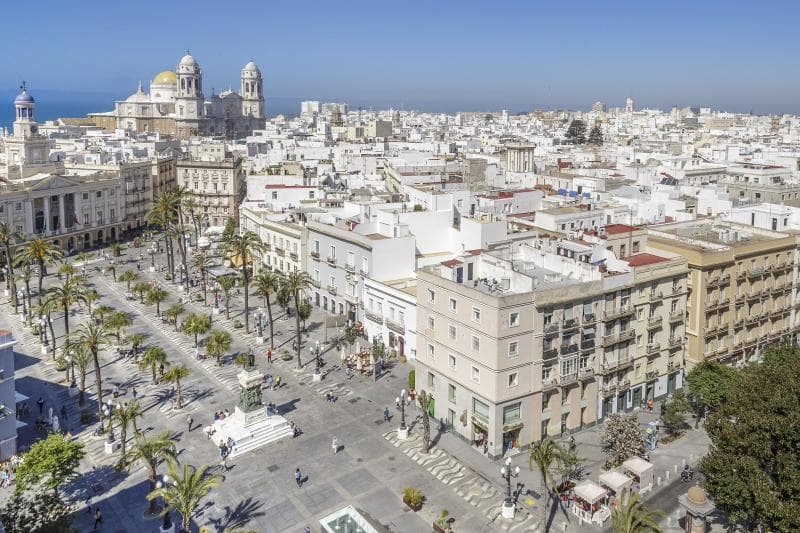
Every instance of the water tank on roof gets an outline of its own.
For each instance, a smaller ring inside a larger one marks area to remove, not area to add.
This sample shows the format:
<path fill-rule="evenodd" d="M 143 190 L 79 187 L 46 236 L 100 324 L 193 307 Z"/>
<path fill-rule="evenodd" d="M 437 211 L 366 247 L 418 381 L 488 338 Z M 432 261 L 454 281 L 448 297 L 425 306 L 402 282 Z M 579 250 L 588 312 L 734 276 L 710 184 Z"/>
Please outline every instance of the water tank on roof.
<path fill-rule="evenodd" d="M 557 192 L 558 195 L 566 196 L 568 190 L 560 188 Z"/>

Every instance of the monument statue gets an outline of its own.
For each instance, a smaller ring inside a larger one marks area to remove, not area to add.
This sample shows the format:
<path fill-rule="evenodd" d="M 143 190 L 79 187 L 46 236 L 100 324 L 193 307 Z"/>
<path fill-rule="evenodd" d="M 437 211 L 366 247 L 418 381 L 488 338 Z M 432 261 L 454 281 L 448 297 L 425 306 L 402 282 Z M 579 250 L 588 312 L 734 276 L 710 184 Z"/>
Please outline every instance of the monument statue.
<path fill-rule="evenodd" d="M 246 387 L 242 386 L 240 390 L 239 403 L 238 405 L 241 410 L 245 412 L 249 412 L 261 407 L 262 405 L 261 385 L 260 381 Z"/>

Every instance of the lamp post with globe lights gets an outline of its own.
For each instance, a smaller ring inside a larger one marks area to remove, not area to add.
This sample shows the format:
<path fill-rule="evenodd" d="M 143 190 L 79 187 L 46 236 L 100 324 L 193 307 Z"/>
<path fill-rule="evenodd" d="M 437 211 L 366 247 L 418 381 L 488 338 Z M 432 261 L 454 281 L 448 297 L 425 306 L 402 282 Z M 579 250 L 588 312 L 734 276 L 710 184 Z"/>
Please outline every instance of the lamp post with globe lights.
<path fill-rule="evenodd" d="M 406 425 L 405 416 L 405 407 L 410 403 L 410 399 L 405 389 L 401 389 L 400 396 L 396 398 L 396 404 L 399 405 L 401 413 L 400 427 L 398 429 L 398 438 L 401 440 L 406 440 L 408 437 L 408 433 L 409 431 Z"/>
<path fill-rule="evenodd" d="M 501 513 L 504 518 L 513 518 L 515 514 L 515 505 L 512 497 L 511 480 L 513 478 L 518 478 L 520 471 L 520 467 L 511 468 L 511 458 L 507 457 L 500 471 L 502 479 L 505 479 L 507 486 L 507 492 L 506 497 L 503 503 Z"/>

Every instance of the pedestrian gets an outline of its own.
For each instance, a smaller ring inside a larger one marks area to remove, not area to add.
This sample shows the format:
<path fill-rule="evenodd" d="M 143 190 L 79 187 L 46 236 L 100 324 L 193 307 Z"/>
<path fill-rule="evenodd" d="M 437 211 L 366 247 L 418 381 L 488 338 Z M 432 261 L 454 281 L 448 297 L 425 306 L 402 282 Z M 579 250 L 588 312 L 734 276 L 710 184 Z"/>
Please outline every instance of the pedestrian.
<path fill-rule="evenodd" d="M 227 455 L 224 455 L 220 463 L 220 467 L 226 471 L 226 473 L 229 469 L 227 462 Z"/>
<path fill-rule="evenodd" d="M 302 487 L 302 474 L 300 469 L 296 467 L 295 474 L 295 479 L 298 487 Z"/>
<path fill-rule="evenodd" d="M 135 387 L 133 387 L 132 390 L 132 395 L 134 402 L 137 398 L 137 391 Z"/>
<path fill-rule="evenodd" d="M 400 410 L 400 400 L 399 398 L 400 397 L 396 398 L 396 409 Z"/>
<path fill-rule="evenodd" d="M 306 526 L 304 530 L 304 533 L 311 533 L 311 531 L 310 527 Z"/>
<path fill-rule="evenodd" d="M 281 376 L 277 376 L 275 380 L 275 388 L 280 388 L 281 386 Z"/>
<path fill-rule="evenodd" d="M 163 377 L 164 371 L 164 365 L 162 362 L 159 367 L 159 372 L 161 377 Z"/>
<path fill-rule="evenodd" d="M 191 432 L 193 423 L 194 421 L 192 416 L 190 414 L 187 418 L 188 431 Z"/>
<path fill-rule="evenodd" d="M 94 519 L 94 529 L 96 530 L 98 525 L 103 523 L 101 512 L 99 507 L 98 506 L 95 510 Z"/>
<path fill-rule="evenodd" d="M 119 386 L 118 384 L 114 386 L 113 393 L 113 397 L 116 398 L 119 396 L 120 390 Z"/>
<path fill-rule="evenodd" d="M 339 446 L 337 438 L 334 436 L 333 435 L 332 444 L 332 449 L 334 454 L 338 453 Z"/>
<path fill-rule="evenodd" d="M 267 360 L 270 365 L 272 364 L 272 351 L 270 348 L 267 352 Z"/>
<path fill-rule="evenodd" d="M 390 418 L 390 414 L 389 409 L 390 408 L 386 407 L 383 414 L 384 416 L 384 421 L 387 422 L 388 422 Z"/>
<path fill-rule="evenodd" d="M 40 396 L 36 402 L 39 409 L 40 415 L 43 414 L 43 410 L 45 403 L 42 397 Z"/>
<path fill-rule="evenodd" d="M 62 404 L 60 411 L 61 420 L 65 422 L 66 422 L 67 416 L 67 411 L 65 406 L 63 405 Z"/>

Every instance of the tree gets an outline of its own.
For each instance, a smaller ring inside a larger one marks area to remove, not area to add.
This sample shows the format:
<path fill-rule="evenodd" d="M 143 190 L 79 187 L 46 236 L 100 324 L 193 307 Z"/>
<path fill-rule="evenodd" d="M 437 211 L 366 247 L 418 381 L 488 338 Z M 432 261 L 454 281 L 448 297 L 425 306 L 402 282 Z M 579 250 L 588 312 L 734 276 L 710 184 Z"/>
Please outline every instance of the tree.
<path fill-rule="evenodd" d="M 170 224 L 166 230 L 166 235 L 172 237 L 177 245 L 181 260 L 182 269 L 182 273 L 185 274 L 188 280 L 188 270 L 186 246 L 186 227 L 181 224 Z M 183 283 L 183 275 L 179 279 L 173 280 L 177 283 Z"/>
<path fill-rule="evenodd" d="M 201 209 L 196 200 L 193 193 L 187 191 L 183 199 L 182 206 L 182 210 L 188 217 L 192 225 L 195 235 L 195 244 L 199 240 L 200 232 L 200 226 L 199 228 L 200 219 L 198 213 Z"/>
<path fill-rule="evenodd" d="M 91 353 L 81 346 L 74 346 L 71 348 L 72 362 L 73 368 L 78 369 L 79 402 L 79 406 L 81 407 L 85 406 L 86 377 L 88 372 L 89 367 L 92 363 L 92 357 Z"/>
<path fill-rule="evenodd" d="M 20 260 L 29 264 L 38 266 L 38 291 L 37 296 L 40 302 L 43 295 L 42 286 L 47 266 L 51 265 L 59 261 L 63 260 L 64 255 L 61 249 L 56 246 L 53 242 L 47 241 L 41 238 L 37 238 L 27 242 L 23 247 L 18 250 L 20 256 Z"/>
<path fill-rule="evenodd" d="M 147 219 L 150 224 L 161 227 L 165 232 L 165 245 L 167 256 L 168 269 L 174 280 L 174 254 L 172 244 L 172 238 L 168 231 L 169 226 L 178 220 L 179 212 L 180 208 L 179 203 L 180 201 L 179 194 L 172 191 L 163 192 L 154 202 L 153 206 L 147 215 Z"/>
<path fill-rule="evenodd" d="M 148 283 L 144 282 L 138 282 L 133 287 L 132 292 L 139 297 L 140 303 L 144 304 L 144 297 L 149 291 L 151 287 Z"/>
<path fill-rule="evenodd" d="M 62 284 L 51 287 L 45 292 L 45 300 L 52 300 L 54 306 L 60 307 L 63 311 L 64 317 L 65 339 L 64 348 L 65 355 L 69 348 L 69 336 L 70 332 L 69 323 L 70 310 L 73 305 L 86 301 L 86 293 L 85 288 L 80 280 L 74 277 L 69 277 Z"/>
<path fill-rule="evenodd" d="M 199 273 L 202 286 L 203 296 L 203 301 L 204 305 L 207 304 L 207 282 L 208 272 L 211 267 L 211 261 L 204 252 L 194 255 L 192 262 L 193 268 Z"/>
<path fill-rule="evenodd" d="M 116 310 L 108 305 L 101 305 L 96 307 L 94 314 L 96 319 L 103 320 L 108 316 Z"/>
<path fill-rule="evenodd" d="M 118 280 L 127 284 L 127 291 L 131 291 L 131 283 L 139 279 L 139 274 L 131 269 L 125 271 L 119 276 Z"/>
<path fill-rule="evenodd" d="M 702 418 L 707 410 L 716 411 L 731 385 L 737 377 L 738 370 L 730 366 L 707 360 L 703 360 L 690 371 L 686 377 L 689 391 L 687 397 L 697 417 L 697 421 Z"/>
<path fill-rule="evenodd" d="M 666 402 L 664 410 L 661 416 L 661 419 L 667 432 L 673 436 L 680 434 L 685 426 L 685 416 L 690 408 L 689 403 L 682 391 L 678 391 Z"/>
<path fill-rule="evenodd" d="M 111 343 L 105 326 L 90 321 L 81 324 L 76 332 L 76 343 L 80 348 L 84 349 L 91 354 L 94 368 L 98 410 L 98 418 L 102 421 L 102 383 L 99 358 L 99 352 L 102 347 Z"/>
<path fill-rule="evenodd" d="M 59 268 L 58 271 L 59 277 L 64 276 L 67 280 L 76 274 L 76 270 L 73 264 L 64 262 Z"/>
<path fill-rule="evenodd" d="M 139 349 L 144 343 L 146 339 L 145 335 L 139 333 L 135 333 L 127 336 L 126 342 L 130 344 L 132 349 L 134 362 L 138 362 Z"/>
<path fill-rule="evenodd" d="M 133 321 L 127 313 L 120 311 L 114 311 L 106 317 L 104 321 L 104 324 L 107 330 L 113 333 L 116 338 L 117 346 L 121 346 L 122 340 L 122 333 L 126 327 L 130 327 L 133 323 Z"/>
<path fill-rule="evenodd" d="M 152 382 L 155 386 L 158 382 L 156 371 L 161 365 L 168 365 L 166 352 L 161 347 L 154 346 L 145 351 L 139 364 L 140 369 L 145 369 L 150 368 L 152 373 Z"/>
<path fill-rule="evenodd" d="M 22 296 L 27 299 L 27 306 L 30 310 L 31 306 L 31 297 L 30 282 L 33 277 L 33 270 L 30 263 L 22 259 L 20 255 L 20 250 L 17 250 L 14 257 L 14 261 L 17 267 L 19 267 L 19 272 L 17 278 L 18 280 L 23 282 L 25 286 L 25 294 Z"/>
<path fill-rule="evenodd" d="M 231 335 L 226 331 L 216 330 L 211 332 L 211 333 L 206 340 L 206 354 L 213 357 L 217 360 L 217 365 L 221 365 L 221 356 L 230 348 L 232 341 Z"/>
<path fill-rule="evenodd" d="M 4 526 L 5 533 L 71 533 L 75 530 L 71 526 L 73 519 L 73 511 L 56 490 L 39 490 L 31 492 L 14 494 L 0 513 L 0 519 Z"/>
<path fill-rule="evenodd" d="M 565 448 L 562 444 L 560 452 L 556 458 L 556 464 L 554 471 L 559 475 L 560 479 L 558 490 L 562 490 L 568 486 L 573 482 L 582 479 L 586 473 L 584 464 L 585 460 L 579 455 L 576 444 L 574 439 L 570 439 L 569 443 Z"/>
<path fill-rule="evenodd" d="M 584 144 L 586 141 L 585 135 L 586 131 L 586 125 L 581 119 L 573 119 L 569 126 L 565 136 L 568 143 L 573 144 Z"/>
<path fill-rule="evenodd" d="M 137 401 L 131 401 L 127 406 L 115 407 L 112 414 L 112 422 L 119 423 L 121 448 L 120 467 L 124 467 L 127 447 L 127 429 L 129 424 L 133 425 L 135 434 L 139 432 L 136 426 L 136 419 L 143 417 L 143 413 Z"/>
<path fill-rule="evenodd" d="M 545 533 L 549 530 L 548 523 L 549 503 L 554 482 L 552 474 L 552 469 L 554 465 L 563 454 L 563 450 L 560 445 L 555 442 L 548 437 L 546 437 L 540 441 L 532 444 L 529 454 L 529 468 L 532 470 L 535 465 L 541 477 L 543 501 L 542 505 L 543 513 L 543 525 Z"/>
<path fill-rule="evenodd" d="M 183 405 L 182 398 L 181 380 L 186 378 L 190 373 L 189 369 L 186 365 L 180 364 L 182 365 L 173 366 L 164 373 L 164 379 L 169 382 L 175 384 L 176 390 L 176 400 L 175 409 L 181 409 Z"/>
<path fill-rule="evenodd" d="M 428 454 L 430 447 L 430 432 L 429 409 L 431 401 L 431 396 L 422 389 L 417 396 L 421 411 L 423 428 L 423 446 L 422 453 Z"/>
<path fill-rule="evenodd" d="M 270 347 L 274 350 L 274 332 L 271 296 L 280 290 L 281 283 L 281 277 L 277 274 L 270 271 L 262 271 L 255 277 L 254 282 L 257 294 L 264 298 L 264 302 L 268 312 L 268 316 L 270 335 Z"/>
<path fill-rule="evenodd" d="M 57 349 L 57 341 L 54 330 L 52 320 L 52 314 L 57 311 L 61 310 L 59 302 L 54 298 L 47 296 L 46 297 L 43 302 L 38 306 L 38 310 L 34 313 L 45 317 L 46 324 L 49 329 L 52 346 L 52 354 L 54 359 Z"/>
<path fill-rule="evenodd" d="M 306 331 L 306 322 L 308 318 L 310 318 L 312 310 L 310 303 L 306 300 L 302 300 L 297 310 L 298 315 L 302 323 L 302 327 L 303 331 Z"/>
<path fill-rule="evenodd" d="M 253 255 L 264 251 L 264 246 L 259 236 L 255 233 L 251 231 L 247 231 L 238 235 L 234 235 L 232 239 L 226 243 L 228 251 L 231 255 L 231 259 L 235 258 L 240 262 L 241 276 L 244 292 L 244 316 L 245 332 L 250 334 L 249 323 L 249 284 L 250 280 Z"/>
<path fill-rule="evenodd" d="M 709 415 L 705 425 L 711 442 L 709 454 L 701 461 L 700 467 L 706 477 L 705 488 L 714 500 L 718 509 L 727 514 L 732 524 L 737 522 L 747 531 L 800 531 L 800 415 L 800 347 L 783 345 L 766 349 L 762 364 L 744 367 L 729 386 L 716 411 Z"/>
<path fill-rule="evenodd" d="M 232 217 L 227 220 L 222 233 L 222 242 L 229 242 L 236 234 L 237 223 L 236 218 Z"/>
<path fill-rule="evenodd" d="M 184 321 L 182 325 L 182 330 L 185 334 L 194 336 L 194 345 L 196 349 L 198 346 L 198 336 L 207 333 L 211 326 L 211 323 L 209 317 L 203 314 L 190 314 Z"/>
<path fill-rule="evenodd" d="M 589 136 L 587 142 L 592 145 L 601 146 L 604 141 L 601 129 L 599 125 L 595 125 L 590 131 Z"/>
<path fill-rule="evenodd" d="M 15 492 L 20 493 L 40 483 L 46 489 L 57 490 L 66 482 L 78 476 L 78 468 L 85 453 L 83 444 L 76 441 L 69 441 L 61 433 L 51 433 L 48 437 L 33 444 L 30 449 L 23 457 L 22 463 L 17 467 Z"/>
<path fill-rule="evenodd" d="M 16 245 L 17 241 L 23 240 L 23 236 L 4 222 L 0 222 L 0 243 L 3 246 L 4 252 L 5 265 L 7 269 L 7 274 L 10 292 L 16 315 L 18 307 L 16 281 L 14 269 L 15 264 L 13 258 L 12 247 Z"/>
<path fill-rule="evenodd" d="M 151 305 L 155 304 L 156 308 L 156 314 L 160 316 L 160 305 L 168 296 L 167 291 L 158 287 L 152 287 L 147 293 L 145 302 L 147 305 Z"/>
<path fill-rule="evenodd" d="M 169 432 L 165 432 L 150 438 L 146 437 L 143 433 L 134 435 L 134 443 L 124 459 L 127 464 L 138 461 L 144 464 L 148 471 L 148 480 L 150 487 L 150 492 L 156 489 L 157 477 L 157 468 L 159 463 L 164 460 L 175 460 L 177 456 L 177 442 L 171 438 Z M 157 499 L 150 499 L 149 502 L 148 514 L 152 516 L 157 512 Z"/>
<path fill-rule="evenodd" d="M 178 316 L 183 313 L 185 309 L 183 305 L 179 303 L 175 303 L 168 308 L 165 313 L 168 318 L 174 322 L 175 330 L 177 333 L 178 329 Z"/>
<path fill-rule="evenodd" d="M 643 454 L 645 447 L 645 437 L 643 429 L 639 424 L 637 417 L 633 414 L 615 413 L 608 416 L 601 430 L 600 439 L 602 448 L 610 465 L 617 466 L 629 458 Z"/>
<path fill-rule="evenodd" d="M 92 289 L 90 290 L 86 290 L 84 296 L 85 303 L 88 305 L 89 315 L 90 313 L 90 318 L 94 318 L 94 309 L 93 304 L 100 299 L 100 293 L 96 290 Z"/>
<path fill-rule="evenodd" d="M 305 293 L 311 285 L 311 277 L 305 272 L 297 271 L 293 271 L 286 274 L 283 279 L 283 290 L 293 297 L 295 306 L 296 330 L 296 345 L 297 369 L 302 367 L 300 351 L 301 353 L 301 320 L 299 312 L 299 307 Z"/>
<path fill-rule="evenodd" d="M 223 292 L 224 296 L 224 302 L 225 306 L 226 318 L 229 319 L 230 317 L 230 291 L 234 288 L 236 281 L 236 277 L 232 274 L 225 274 L 217 278 L 217 282 Z"/>
<path fill-rule="evenodd" d="M 182 531 L 186 533 L 190 531 L 191 516 L 197 509 L 201 500 L 214 488 L 221 482 L 221 477 L 216 474 L 209 474 L 207 465 L 203 465 L 197 468 L 190 465 L 180 465 L 176 460 L 170 460 L 167 474 L 174 481 L 150 492 L 147 496 L 148 501 L 161 497 L 168 506 L 175 509 L 182 515 Z"/>
<path fill-rule="evenodd" d="M 117 258 L 121 256 L 123 251 L 127 248 L 118 241 L 114 241 L 109 247 L 113 257 L 117 257 Z"/>
<path fill-rule="evenodd" d="M 639 493 L 627 489 L 619 496 L 617 506 L 612 509 L 611 517 L 613 533 L 661 533 L 663 530 L 658 521 L 665 514 L 659 511 L 651 511 L 642 505 Z"/>

